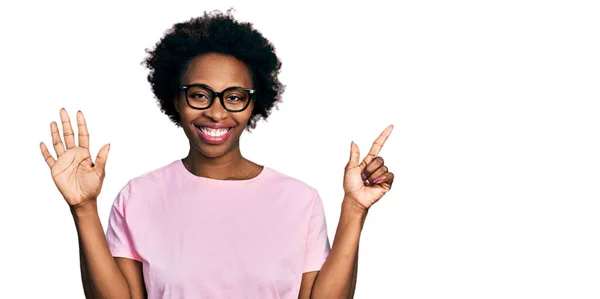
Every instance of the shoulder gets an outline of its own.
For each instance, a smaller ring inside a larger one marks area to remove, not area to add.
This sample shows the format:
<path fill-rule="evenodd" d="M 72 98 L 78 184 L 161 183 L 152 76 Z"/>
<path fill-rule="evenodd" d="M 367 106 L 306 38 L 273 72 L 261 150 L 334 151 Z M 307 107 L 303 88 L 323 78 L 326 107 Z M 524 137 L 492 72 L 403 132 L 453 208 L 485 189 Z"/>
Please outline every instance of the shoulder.
<path fill-rule="evenodd" d="M 130 184 L 131 183 L 138 185 L 145 185 L 149 184 L 153 185 L 157 184 L 161 184 L 167 181 L 174 180 L 178 172 L 178 168 L 182 162 L 179 160 L 174 161 L 160 167 L 153 169 L 142 174 L 130 180 Z"/>
<path fill-rule="evenodd" d="M 172 181 L 176 179 L 178 159 L 168 164 L 146 172 L 129 180 L 125 186 L 121 190 L 119 194 L 122 196 L 129 197 L 133 195 L 140 195 L 138 194 L 146 195 L 154 193 L 163 189 L 173 183 Z"/>
<path fill-rule="evenodd" d="M 290 195 L 296 198 L 301 198 L 308 201 L 313 202 L 316 200 L 319 200 L 319 194 L 317 189 L 300 179 L 279 171 L 275 169 L 271 168 L 266 168 L 269 172 L 269 180 L 268 184 L 272 187 L 274 191 L 278 192 L 282 192 Z"/>

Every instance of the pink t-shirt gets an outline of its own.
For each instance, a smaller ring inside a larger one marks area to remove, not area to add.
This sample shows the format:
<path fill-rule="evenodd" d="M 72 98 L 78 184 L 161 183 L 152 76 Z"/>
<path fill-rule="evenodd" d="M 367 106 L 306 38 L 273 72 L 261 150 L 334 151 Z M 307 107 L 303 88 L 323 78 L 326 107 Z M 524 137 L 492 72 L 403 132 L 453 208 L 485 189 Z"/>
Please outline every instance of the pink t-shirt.
<path fill-rule="evenodd" d="M 106 236 L 112 256 L 129 258 L 142 262 L 144 279 L 149 299 L 162 298 L 224 299 L 228 298 L 297 299 L 303 273 L 319 270 L 330 252 L 330 247 L 322 202 L 317 191 L 304 183 L 267 167 L 255 178 L 239 181 L 209 179 L 196 176 L 187 171 L 180 159 L 167 165 L 131 180 L 121 191 L 115 200 L 111 212 Z"/>

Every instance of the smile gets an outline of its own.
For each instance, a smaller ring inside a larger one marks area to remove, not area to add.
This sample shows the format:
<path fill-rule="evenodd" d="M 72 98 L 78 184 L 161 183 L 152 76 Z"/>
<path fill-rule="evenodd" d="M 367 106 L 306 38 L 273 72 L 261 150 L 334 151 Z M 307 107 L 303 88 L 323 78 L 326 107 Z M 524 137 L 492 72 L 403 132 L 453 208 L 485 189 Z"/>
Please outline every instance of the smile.
<path fill-rule="evenodd" d="M 201 139 L 206 143 L 213 145 L 218 145 L 224 143 L 227 139 L 231 133 L 233 127 L 225 128 L 221 128 L 217 129 L 203 126 L 197 127 L 196 128 L 198 132 Z"/>
<path fill-rule="evenodd" d="M 215 129 L 207 127 L 200 127 L 200 130 L 207 135 L 211 136 L 212 137 L 218 137 L 222 136 L 231 130 L 232 128 Z"/>

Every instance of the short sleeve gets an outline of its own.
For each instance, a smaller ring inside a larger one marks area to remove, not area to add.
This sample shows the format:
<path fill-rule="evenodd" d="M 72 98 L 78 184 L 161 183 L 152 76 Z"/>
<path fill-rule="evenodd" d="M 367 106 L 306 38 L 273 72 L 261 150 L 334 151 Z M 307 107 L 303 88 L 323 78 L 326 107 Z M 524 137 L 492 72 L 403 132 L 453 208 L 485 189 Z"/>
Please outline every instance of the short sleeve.
<path fill-rule="evenodd" d="M 303 272 L 319 271 L 330 253 L 330 245 L 327 233 L 327 228 L 323 204 L 319 195 L 316 191 L 311 214 L 307 238 L 305 257 Z"/>
<path fill-rule="evenodd" d="M 126 218 L 127 203 L 130 197 L 130 183 L 121 190 L 114 201 L 110 213 L 106 237 L 109 249 L 113 257 L 120 257 L 132 259 L 139 261 L 143 261 L 139 255 L 135 250 Z"/>

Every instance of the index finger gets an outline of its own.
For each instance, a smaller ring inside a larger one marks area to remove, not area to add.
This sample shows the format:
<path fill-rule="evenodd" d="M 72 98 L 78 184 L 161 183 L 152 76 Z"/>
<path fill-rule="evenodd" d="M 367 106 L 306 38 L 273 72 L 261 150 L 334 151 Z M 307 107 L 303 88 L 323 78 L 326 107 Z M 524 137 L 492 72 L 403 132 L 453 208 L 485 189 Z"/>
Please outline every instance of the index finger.
<path fill-rule="evenodd" d="M 390 136 L 393 129 L 393 125 L 389 125 L 374 142 L 369 152 L 365 158 L 363 160 L 360 165 L 361 169 L 363 169 L 376 157 L 377 157 L 382 148 L 389 136 Z"/>

